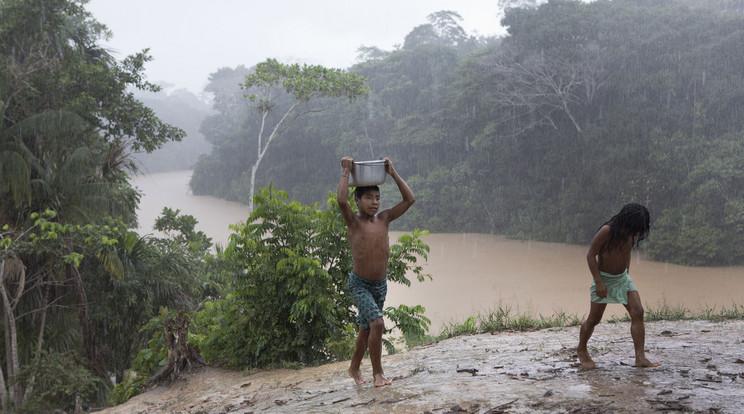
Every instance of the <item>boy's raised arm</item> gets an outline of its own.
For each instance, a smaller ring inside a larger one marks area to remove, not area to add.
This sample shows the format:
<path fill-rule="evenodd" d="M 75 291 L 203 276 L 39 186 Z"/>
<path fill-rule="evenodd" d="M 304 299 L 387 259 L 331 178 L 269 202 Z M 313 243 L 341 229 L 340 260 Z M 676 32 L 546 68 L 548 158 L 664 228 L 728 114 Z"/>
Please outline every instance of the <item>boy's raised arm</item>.
<path fill-rule="evenodd" d="M 393 178 L 400 191 L 403 200 L 393 207 L 379 214 L 380 216 L 390 222 L 396 219 L 405 213 L 415 202 L 415 198 L 412 191 L 405 181 L 400 177 L 395 169 L 391 160 L 386 157 L 385 160 L 386 164 L 385 165 L 387 173 Z"/>
<path fill-rule="evenodd" d="M 348 182 L 350 173 L 353 166 L 353 159 L 350 157 L 343 157 L 341 161 L 342 172 L 337 189 L 337 201 L 342 215 L 347 226 L 351 226 L 353 222 L 353 213 L 348 202 Z"/>

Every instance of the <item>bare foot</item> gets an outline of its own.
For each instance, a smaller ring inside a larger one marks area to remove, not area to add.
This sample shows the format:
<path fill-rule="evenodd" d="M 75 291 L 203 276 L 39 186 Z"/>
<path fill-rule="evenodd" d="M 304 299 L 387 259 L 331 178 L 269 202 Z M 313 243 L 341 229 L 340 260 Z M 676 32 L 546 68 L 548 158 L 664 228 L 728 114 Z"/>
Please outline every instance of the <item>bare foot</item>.
<path fill-rule="evenodd" d="M 365 382 L 367 381 L 362 378 L 360 370 L 358 369 L 355 370 L 349 367 L 348 372 L 349 374 L 358 386 L 367 383 Z"/>
<path fill-rule="evenodd" d="M 392 384 L 392 380 L 385 378 L 383 374 L 375 374 L 374 377 L 374 385 L 375 387 L 379 387 L 386 386 Z"/>
<path fill-rule="evenodd" d="M 587 350 L 577 350 L 578 357 L 581 365 L 581 370 L 590 370 L 596 368 L 596 364 L 591 358 Z"/>
<path fill-rule="evenodd" d="M 659 367 L 660 365 L 659 363 L 655 363 L 648 360 L 648 359 L 644 357 L 642 358 L 637 358 L 635 363 L 635 367 L 642 368 L 650 368 Z"/>

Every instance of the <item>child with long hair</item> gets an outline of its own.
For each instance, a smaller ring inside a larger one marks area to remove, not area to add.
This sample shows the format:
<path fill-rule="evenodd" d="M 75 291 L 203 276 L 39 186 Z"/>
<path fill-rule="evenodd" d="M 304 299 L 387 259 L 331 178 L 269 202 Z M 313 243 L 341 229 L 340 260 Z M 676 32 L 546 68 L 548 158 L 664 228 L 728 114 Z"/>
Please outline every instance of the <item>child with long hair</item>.
<path fill-rule="evenodd" d="M 631 331 L 635 352 L 635 366 L 645 368 L 659 366 L 646 358 L 644 349 L 645 341 L 644 312 L 638 291 L 630 276 L 631 250 L 648 236 L 650 225 L 650 216 L 647 208 L 640 204 L 630 203 L 622 207 L 621 211 L 601 226 L 593 238 L 587 256 L 588 266 L 593 278 L 590 294 L 591 299 L 589 315 L 581 326 L 579 344 L 577 350 L 582 369 L 592 369 L 597 367 L 588 352 L 587 345 L 595 326 L 600 322 L 608 303 L 622 303 L 628 311 L 631 321 Z"/>

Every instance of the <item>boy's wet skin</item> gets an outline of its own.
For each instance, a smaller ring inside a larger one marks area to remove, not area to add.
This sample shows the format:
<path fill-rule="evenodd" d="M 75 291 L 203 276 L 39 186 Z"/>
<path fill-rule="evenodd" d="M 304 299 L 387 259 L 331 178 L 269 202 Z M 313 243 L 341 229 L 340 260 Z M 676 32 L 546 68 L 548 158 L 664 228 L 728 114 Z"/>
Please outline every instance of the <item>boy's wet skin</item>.
<path fill-rule="evenodd" d="M 378 213 L 380 202 L 380 193 L 377 187 L 358 187 L 355 192 L 355 199 L 359 213 L 353 214 L 348 202 L 348 179 L 353 167 L 353 160 L 349 157 L 345 157 L 341 160 L 342 172 L 337 191 L 337 201 L 347 228 L 353 261 L 353 273 L 349 275 L 350 286 L 361 320 L 354 351 L 348 372 L 357 385 L 366 383 L 361 374 L 360 364 L 368 348 L 373 370 L 373 384 L 377 387 L 388 385 L 393 382 L 385 377 L 381 365 L 382 335 L 385 329 L 382 314 L 382 308 L 387 290 L 386 284 L 387 266 L 389 255 L 389 238 L 388 233 L 389 223 L 402 215 L 415 201 L 412 191 L 395 170 L 391 161 L 385 157 L 385 171 L 394 179 L 401 193 L 403 200 L 390 209 Z"/>
<path fill-rule="evenodd" d="M 591 243 L 587 256 L 587 262 L 594 281 L 594 288 L 589 314 L 580 329 L 580 338 L 577 353 L 581 368 L 586 370 L 596 368 L 596 364 L 588 353 L 587 345 L 595 326 L 600 322 L 608 303 L 623 303 L 631 319 L 631 335 L 634 344 L 635 366 L 641 368 L 650 368 L 660 366 L 648 360 L 645 355 L 645 336 L 644 313 L 639 294 L 628 274 L 630 268 L 632 247 L 648 235 L 649 223 L 648 209 L 638 204 L 627 204 L 620 212 L 598 230 Z M 622 288 L 621 292 L 628 291 L 619 297 L 617 290 L 610 296 L 606 282 Z"/>
<path fill-rule="evenodd" d="M 379 192 L 371 191 L 363 194 L 357 202 L 360 211 L 353 223 L 348 229 L 348 236 L 354 260 L 354 272 L 361 277 L 370 280 L 380 280 L 385 278 L 387 270 L 387 265 L 389 254 L 389 243 L 388 228 L 389 222 L 376 214 L 379 208 L 380 197 Z"/>
<path fill-rule="evenodd" d="M 356 369 L 348 368 L 348 372 L 352 379 L 354 379 L 354 380 L 357 385 L 361 385 L 366 383 L 367 381 L 362 378 L 361 372 L 358 368 Z"/>

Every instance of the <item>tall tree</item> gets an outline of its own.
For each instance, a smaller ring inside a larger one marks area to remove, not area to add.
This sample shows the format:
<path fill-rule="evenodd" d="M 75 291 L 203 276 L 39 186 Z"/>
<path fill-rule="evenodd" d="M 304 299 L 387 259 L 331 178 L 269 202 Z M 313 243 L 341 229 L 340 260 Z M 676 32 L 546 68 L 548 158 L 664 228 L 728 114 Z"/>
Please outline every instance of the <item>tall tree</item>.
<path fill-rule="evenodd" d="M 65 358 L 85 371 L 84 364 L 106 382 L 110 370 L 102 356 L 108 326 L 98 323 L 94 299 L 120 287 L 116 283 L 104 284 L 96 281 L 130 277 L 115 245 L 124 244 L 127 226 L 134 225 L 138 192 L 129 184 L 130 150 L 152 151 L 167 141 L 180 140 L 184 132 L 161 121 L 153 112 L 134 97 L 133 89 L 153 91 L 159 89 L 144 79 L 144 64 L 150 59 L 146 50 L 118 61 L 99 43 L 110 33 L 85 10 L 85 0 L 3 0 L 0 4 L 0 186 L 0 226 L 5 228 L 0 234 L 0 294 L 0 314 L 6 353 L 0 356 L 0 380 L 6 384 L 1 391 L 9 410 L 21 410 L 25 403 L 48 391 L 38 374 L 41 364 L 69 351 L 76 359 Z M 56 224 L 39 223 L 35 212 L 54 209 Z M 88 246 L 83 260 L 76 249 Z M 25 237 L 32 235 L 47 243 L 38 243 Z M 87 233 L 100 229 L 99 237 Z M 130 291 L 130 299 L 142 293 Z"/>
<path fill-rule="evenodd" d="M 366 93 L 367 89 L 363 78 L 356 74 L 315 65 L 283 64 L 274 59 L 269 59 L 257 65 L 252 73 L 247 76 L 243 85 L 250 93 L 249 98 L 255 103 L 255 107 L 261 118 L 257 136 L 256 159 L 251 167 L 249 208 L 253 210 L 253 197 L 255 193 L 255 180 L 258 169 L 271 143 L 279 134 L 289 116 L 296 113 L 300 116 L 307 112 L 321 110 L 321 108 L 309 108 L 310 102 L 326 97 L 334 98 L 343 97 L 352 100 Z M 267 119 L 269 124 L 267 129 Z"/>

